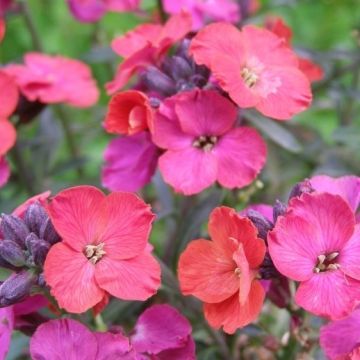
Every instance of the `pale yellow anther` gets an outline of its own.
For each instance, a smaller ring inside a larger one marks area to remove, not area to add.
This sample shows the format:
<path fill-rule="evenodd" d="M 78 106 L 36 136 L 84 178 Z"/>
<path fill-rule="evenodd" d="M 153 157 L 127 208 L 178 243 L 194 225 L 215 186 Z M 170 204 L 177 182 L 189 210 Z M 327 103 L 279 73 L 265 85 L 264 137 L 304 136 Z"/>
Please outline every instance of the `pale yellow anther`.
<path fill-rule="evenodd" d="M 87 245 L 84 250 L 84 253 L 85 255 L 92 264 L 96 264 L 106 253 L 104 250 L 104 243 L 101 243 L 97 245 Z"/>
<path fill-rule="evenodd" d="M 337 256 L 338 258 L 339 252 L 334 252 L 328 255 L 327 255 L 326 259 L 329 261 L 330 261 L 334 260 Z"/>
<path fill-rule="evenodd" d="M 240 268 L 236 268 L 234 271 L 235 275 L 240 276 L 241 274 L 241 269 Z"/>
<path fill-rule="evenodd" d="M 318 261 L 314 269 L 312 270 L 316 273 L 318 273 L 330 270 L 336 270 L 340 268 L 340 264 L 333 262 L 339 255 L 339 252 L 333 252 L 327 255 L 323 254 L 322 254 L 317 257 Z"/>
<path fill-rule="evenodd" d="M 318 262 L 319 264 L 323 264 L 326 259 L 326 256 L 324 255 L 319 255 L 318 258 Z"/>
<path fill-rule="evenodd" d="M 241 76 L 243 79 L 247 87 L 248 86 L 250 88 L 254 86 L 257 82 L 259 78 L 257 74 L 246 67 L 244 67 L 241 71 Z"/>

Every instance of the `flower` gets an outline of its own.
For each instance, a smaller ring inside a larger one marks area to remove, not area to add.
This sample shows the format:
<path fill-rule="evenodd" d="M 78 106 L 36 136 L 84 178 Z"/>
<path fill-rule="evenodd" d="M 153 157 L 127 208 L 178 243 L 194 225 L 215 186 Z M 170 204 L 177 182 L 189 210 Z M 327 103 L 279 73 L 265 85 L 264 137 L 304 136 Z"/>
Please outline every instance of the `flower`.
<path fill-rule="evenodd" d="M 211 211 L 208 230 L 212 241 L 201 239 L 192 241 L 181 255 L 178 267 L 178 274 L 181 290 L 184 295 L 193 295 L 205 302 L 204 307 L 205 316 L 210 325 L 216 328 L 223 326 L 224 331 L 228 333 L 234 333 L 236 329 L 245 326 L 256 319 L 261 310 L 265 295 L 264 289 L 257 278 L 259 269 L 265 255 L 266 249 L 264 241 L 257 237 L 257 230 L 250 220 L 239 215 L 232 209 L 225 207 L 219 207 Z"/>
<path fill-rule="evenodd" d="M 159 158 L 159 168 L 166 182 L 175 188 L 175 190 L 186 195 L 198 193 L 210 186 L 216 181 L 226 188 L 240 188 L 252 182 L 264 165 L 266 156 L 266 145 L 258 133 L 250 127 L 235 127 L 237 116 L 237 108 L 228 100 L 215 91 L 192 90 L 194 91 L 184 92 L 165 100 L 156 114 L 154 120 L 153 140 L 156 145 L 166 150 Z"/>
<path fill-rule="evenodd" d="M 196 63 L 208 66 L 217 82 L 241 108 L 247 108 L 254 107 L 264 115 L 280 120 L 286 120 L 305 109 L 310 105 L 312 97 L 309 81 L 299 69 L 297 57 L 279 37 L 267 30 L 250 25 L 244 26 L 241 31 L 229 23 L 215 23 L 205 27 L 194 37 L 190 46 L 190 52 L 193 56 Z M 224 38 L 228 40 L 224 43 Z"/>
<path fill-rule="evenodd" d="M 34 320 L 43 320 L 38 313 L 36 317 L 34 313 L 39 309 L 47 305 L 48 303 L 44 297 L 40 295 L 36 295 L 26 299 L 26 300 L 20 303 L 10 306 L 4 308 L 0 308 L 0 360 L 5 360 L 8 351 L 10 346 L 11 338 L 13 330 L 21 328 L 32 327 Z M 26 316 L 32 314 L 31 320 L 28 318 L 30 317 Z"/>
<path fill-rule="evenodd" d="M 5 22 L 1 17 L 0 20 L 0 42 L 2 41 L 5 35 L 6 27 Z"/>
<path fill-rule="evenodd" d="M 137 321 L 133 332 L 130 338 L 131 343 L 134 349 L 140 356 L 143 355 L 147 358 L 147 354 L 151 359 L 158 360 L 195 360 L 195 345 L 191 335 L 192 328 L 188 320 L 184 317 L 174 308 L 165 304 L 160 305 L 154 305 L 144 311 Z"/>
<path fill-rule="evenodd" d="M 99 20 L 107 11 L 122 12 L 137 10 L 139 7 L 140 0 L 67 0 L 68 5 L 71 12 L 74 17 L 78 20 L 82 22 L 95 22 Z"/>
<path fill-rule="evenodd" d="M 360 177 L 348 175 L 337 178 L 333 178 L 329 176 L 323 175 L 318 175 L 313 177 L 309 180 L 312 186 L 316 191 L 321 192 L 327 192 L 331 194 L 335 194 L 340 196 L 347 202 L 354 212 L 356 212 L 359 206 L 360 202 Z"/>
<path fill-rule="evenodd" d="M 119 137 L 111 141 L 105 151 L 104 155 L 105 165 L 102 170 L 102 185 L 112 191 L 137 191 L 150 182 L 151 179 L 155 172 L 159 155 L 159 150 L 152 142 L 149 132 L 142 132 L 135 135 L 123 137 Z"/>
<path fill-rule="evenodd" d="M 358 259 L 360 255 L 360 227 L 355 222 L 355 215 L 349 206 L 340 196 L 327 193 L 315 193 L 304 193 L 299 197 L 295 197 L 290 200 L 288 208 L 284 216 L 279 217 L 273 230 L 268 235 L 269 250 L 272 259 L 279 272 L 291 279 L 301 282 L 294 298 L 297 304 L 313 314 L 333 319 L 337 319 L 345 316 L 351 312 L 360 297 L 360 269 Z"/>
<path fill-rule="evenodd" d="M 89 186 L 79 186 L 64 190 L 54 197 L 48 206 L 48 211 L 55 228 L 62 238 L 62 242 L 52 246 L 46 258 L 44 269 L 46 283 L 50 286 L 52 295 L 57 299 L 59 306 L 70 312 L 79 313 L 86 311 L 100 302 L 107 293 L 125 300 L 145 300 L 154 294 L 160 286 L 160 266 L 151 255 L 151 248 L 147 242 L 151 230 L 151 226 L 154 216 L 146 204 L 134 194 L 128 193 L 116 192 L 106 196 L 97 188 Z"/>
<path fill-rule="evenodd" d="M 113 96 L 109 104 L 109 109 L 104 122 L 104 127 L 106 131 L 110 133 L 132 135 L 152 127 L 153 110 L 152 109 L 147 96 L 143 92 L 132 90 L 119 93 Z"/>
<path fill-rule="evenodd" d="M 290 47 L 291 47 L 292 36 L 292 32 L 291 28 L 287 25 L 281 17 L 268 17 L 265 22 L 265 27 L 284 40 L 285 43 Z M 304 73 L 311 82 L 321 80 L 324 76 L 324 72 L 320 66 L 309 59 L 302 57 L 298 56 L 299 66 L 300 70 Z"/>
<path fill-rule="evenodd" d="M 357 309 L 347 317 L 343 319 L 332 322 L 324 326 L 320 330 L 320 344 L 329 360 L 355 360 L 359 359 L 360 353 L 360 309 Z"/>
<path fill-rule="evenodd" d="M 134 73 L 141 69 L 143 69 L 152 64 L 156 64 L 165 54 L 168 49 L 175 43 L 185 37 L 185 35 L 191 31 L 191 16 L 187 13 L 183 12 L 173 16 L 163 25 L 157 24 L 143 24 L 138 26 L 134 29 L 124 35 L 117 38 L 112 42 L 112 47 L 113 51 L 124 58 L 124 60 L 118 69 L 114 80 L 105 85 L 109 94 L 112 94 L 123 87 L 129 80 Z"/>
<path fill-rule="evenodd" d="M 184 10 L 189 11 L 192 16 L 193 30 L 198 30 L 206 23 L 210 21 L 226 21 L 234 23 L 239 22 L 241 17 L 240 14 L 240 6 L 233 0 L 180 0 L 180 1 L 164 0 L 164 11 L 170 14 L 177 14 Z"/>
<path fill-rule="evenodd" d="M 78 321 L 71 319 L 58 319 L 51 320 L 39 326 L 35 333 L 32 337 L 30 343 L 30 353 L 33 360 L 40 360 L 44 359 L 51 360 L 59 360 L 57 359 L 68 360 L 74 359 L 81 360 L 95 360 L 118 359 L 126 360 L 135 359 L 130 353 L 131 351 L 129 341 L 126 337 L 119 333 L 113 333 L 107 332 L 103 333 L 97 332 L 93 333 Z"/>
<path fill-rule="evenodd" d="M 25 54 L 25 65 L 9 65 L 4 69 L 9 75 L 13 76 L 22 94 L 30 101 L 38 101 L 51 104 L 56 103 L 66 103 L 73 106 L 82 108 L 94 105 L 98 101 L 99 93 L 96 83 L 91 74 L 90 68 L 87 65 L 80 61 L 60 56 L 52 56 L 39 53 L 34 52 Z"/>

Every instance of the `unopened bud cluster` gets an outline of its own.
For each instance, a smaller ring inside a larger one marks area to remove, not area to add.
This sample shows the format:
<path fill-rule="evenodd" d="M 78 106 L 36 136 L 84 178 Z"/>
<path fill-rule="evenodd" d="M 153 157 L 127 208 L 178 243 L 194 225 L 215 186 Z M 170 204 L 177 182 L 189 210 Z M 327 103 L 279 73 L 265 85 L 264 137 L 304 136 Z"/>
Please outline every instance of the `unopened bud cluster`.
<path fill-rule="evenodd" d="M 2 239 L 0 241 L 0 266 L 14 271 L 14 273 L 0 285 L 0 307 L 8 306 L 23 300 L 29 295 L 34 285 L 44 287 L 45 283 L 42 272 L 46 256 L 51 246 L 61 240 L 60 239 L 53 226 L 50 219 L 42 205 L 38 202 L 29 205 L 22 218 L 15 215 L 1 214 L 0 231 Z"/>

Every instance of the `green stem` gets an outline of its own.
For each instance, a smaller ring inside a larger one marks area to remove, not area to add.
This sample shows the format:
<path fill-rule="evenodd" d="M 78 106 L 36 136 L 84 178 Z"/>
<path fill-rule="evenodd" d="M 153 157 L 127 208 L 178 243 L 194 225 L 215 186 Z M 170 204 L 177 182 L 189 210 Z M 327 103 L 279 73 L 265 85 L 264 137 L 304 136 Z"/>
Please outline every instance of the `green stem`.
<path fill-rule="evenodd" d="M 97 331 L 104 332 L 108 330 L 107 326 L 104 321 L 101 315 L 102 314 L 97 314 L 94 319 L 96 328 Z"/>

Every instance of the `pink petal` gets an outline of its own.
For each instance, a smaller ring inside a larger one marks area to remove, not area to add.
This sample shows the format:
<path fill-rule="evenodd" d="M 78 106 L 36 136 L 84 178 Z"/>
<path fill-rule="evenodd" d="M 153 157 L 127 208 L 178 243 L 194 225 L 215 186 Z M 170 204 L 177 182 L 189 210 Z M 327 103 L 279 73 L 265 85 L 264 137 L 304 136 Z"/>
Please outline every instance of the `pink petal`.
<path fill-rule="evenodd" d="M 209 135 L 221 135 L 229 131 L 236 121 L 237 113 L 237 109 L 235 105 L 217 92 L 209 90 L 209 91 L 194 90 L 184 93 L 188 96 L 184 96 L 175 105 L 175 109 L 181 127 L 184 132 L 196 136 Z"/>
<path fill-rule="evenodd" d="M 4 156 L 14 145 L 16 140 L 16 132 L 15 128 L 9 120 L 3 119 L 0 118 L 0 157 Z"/>
<path fill-rule="evenodd" d="M 98 345 L 98 350 L 96 360 L 135 360 L 135 353 L 134 355 L 130 346 L 129 339 L 120 333 L 102 332 L 94 332 Z"/>
<path fill-rule="evenodd" d="M 308 280 L 301 283 L 295 295 L 295 302 L 306 310 L 318 316 L 323 316 L 334 320 L 341 318 L 349 314 L 360 300 L 360 282 L 348 277 L 340 270 L 333 271 L 328 271 L 314 275 Z"/>
<path fill-rule="evenodd" d="M 223 327 L 223 331 L 229 334 L 233 334 L 237 329 L 245 326 L 254 321 L 260 313 L 265 297 L 265 292 L 260 282 L 254 281 L 252 284 L 248 299 L 244 305 L 240 305 L 239 296 L 237 293 L 228 299 L 220 303 L 214 304 L 204 304 L 204 308 L 205 316 L 210 325 L 215 328 Z"/>
<path fill-rule="evenodd" d="M 355 231 L 350 239 L 345 245 L 341 251 L 337 262 L 341 265 L 341 270 L 347 275 L 355 279 L 360 280 L 360 260 L 359 262 L 360 256 L 360 224 L 355 225 Z"/>
<path fill-rule="evenodd" d="M 131 336 L 131 342 L 137 352 L 153 354 L 157 354 L 164 350 L 181 348 L 187 345 L 189 334 L 190 336 L 192 330 L 189 321 L 174 308 L 168 305 L 165 304 L 161 305 L 153 305 L 142 313 L 137 322 L 134 331 L 134 335 Z"/>
<path fill-rule="evenodd" d="M 158 148 L 152 143 L 149 132 L 143 132 L 132 136 L 120 137 L 116 138 L 110 142 L 105 151 L 104 156 L 105 164 L 102 171 L 102 182 L 103 186 L 113 191 L 137 191 L 150 182 L 154 174 L 156 169 L 159 152 Z"/>
<path fill-rule="evenodd" d="M 108 11 L 124 12 L 133 11 L 138 9 L 140 4 L 140 0 L 105 0 L 105 1 Z"/>
<path fill-rule="evenodd" d="M 0 70 L 0 96 L 1 100 L 0 109 L 0 120 L 5 119 L 10 117 L 15 110 L 18 103 L 19 96 L 19 92 L 15 81 L 12 76 L 10 76 L 5 72 Z M 2 132 L 0 129 L 0 135 Z"/>
<path fill-rule="evenodd" d="M 106 215 L 106 224 L 102 232 L 97 240 L 97 243 L 103 242 L 105 245 L 104 249 L 109 257 L 114 260 L 129 259 L 141 254 L 146 247 L 151 230 L 153 221 L 155 216 L 151 211 L 150 206 L 144 203 L 144 201 L 134 194 L 122 192 L 115 192 L 107 196 L 104 203 L 105 209 L 103 210 Z"/>
<path fill-rule="evenodd" d="M 333 178 L 329 176 L 323 175 L 319 175 L 311 178 L 310 181 L 312 186 L 316 191 L 323 192 L 327 192 L 333 194 L 339 195 L 348 202 L 353 211 L 356 211 L 360 203 L 360 177 L 354 176 L 345 176 L 337 178 Z"/>
<path fill-rule="evenodd" d="M 193 295 L 205 302 L 214 303 L 224 301 L 238 291 L 239 287 L 239 280 L 235 272 L 236 264 L 232 257 L 228 258 L 221 248 L 217 246 L 214 242 L 200 239 L 191 242 L 180 256 L 178 268 L 178 274 L 181 290 L 184 295 Z"/>
<path fill-rule="evenodd" d="M 50 304 L 49 303 L 49 302 L 45 296 L 41 295 L 35 295 L 30 297 L 29 297 L 25 300 L 22 302 L 18 303 L 13 306 L 13 311 L 16 316 L 29 314 L 38 310 Z"/>
<path fill-rule="evenodd" d="M 51 293 L 55 298 L 60 306 L 69 312 L 76 313 L 81 313 L 86 311 L 101 301 L 104 295 L 104 291 L 99 287 L 95 279 L 95 267 L 85 256 L 82 252 L 75 251 L 64 243 L 58 243 L 52 246 L 46 258 L 44 266 L 44 272 L 46 283 L 51 287 Z"/>
<path fill-rule="evenodd" d="M 192 21 L 191 16 L 187 11 L 182 11 L 181 13 L 171 16 L 164 26 L 158 40 L 159 42 L 159 47 L 162 52 L 166 51 L 170 46 L 185 37 L 191 30 L 192 26 Z"/>
<path fill-rule="evenodd" d="M 277 67 L 270 67 L 261 74 L 261 79 L 254 87 L 254 91 L 257 91 L 260 95 L 260 102 L 256 105 L 256 109 L 264 115 L 280 120 L 286 120 L 309 107 L 312 100 L 312 96 L 309 79 L 298 69 L 294 67 L 279 66 Z"/>
<path fill-rule="evenodd" d="M 4 158 L 6 157 L 0 157 L 0 187 L 4 186 L 7 183 L 10 176 L 10 168 L 6 159 Z"/>
<path fill-rule="evenodd" d="M 115 260 L 106 256 L 96 264 L 96 280 L 102 289 L 114 296 L 124 300 L 145 300 L 147 299 L 156 293 L 160 285 L 160 267 L 152 255 L 146 250 L 141 255 L 127 260 Z"/>
<path fill-rule="evenodd" d="M 337 360 L 341 356 L 349 355 L 354 349 L 360 346 L 360 309 L 356 309 L 349 317 L 336 321 L 330 323 L 324 326 L 320 330 L 320 343 L 327 357 L 332 360 Z"/>
<path fill-rule="evenodd" d="M 251 183 L 256 177 L 265 164 L 267 151 L 265 142 L 256 130 L 248 127 L 241 127 L 232 130 L 223 136 L 222 136 L 214 150 L 219 160 L 217 179 L 221 185 L 227 188 L 241 188 Z"/>
<path fill-rule="evenodd" d="M 237 265 L 237 267 L 240 271 L 240 275 L 237 276 L 240 278 L 239 300 L 242 307 L 246 302 L 248 298 L 250 292 L 253 279 L 255 274 L 254 271 L 251 271 L 242 244 L 239 244 L 239 247 L 235 253 L 234 252 L 233 258 Z"/>
<path fill-rule="evenodd" d="M 19 217 L 23 217 L 23 215 L 29 206 L 34 203 L 38 201 L 44 206 L 45 206 L 47 200 L 50 196 L 51 192 L 49 191 L 45 191 L 45 192 L 38 194 L 32 197 L 27 200 L 22 204 L 18 206 L 15 210 L 13 210 L 12 214 L 17 216 Z"/>
<path fill-rule="evenodd" d="M 14 324 L 14 319 L 13 306 L 8 306 L 10 307 L 0 308 L 0 358 L 1 360 L 5 360 L 10 346 L 12 333 L 13 332 Z"/>
<path fill-rule="evenodd" d="M 215 182 L 218 168 L 218 161 L 212 152 L 206 152 L 192 147 L 186 149 L 175 151 L 169 150 L 159 158 L 159 169 L 166 183 L 172 186 L 176 191 L 186 195 L 190 195 L 198 193 L 210 186 Z"/>
<path fill-rule="evenodd" d="M 33 360 L 41 360 L 45 359 L 50 360 L 96 360 L 97 348 L 97 343 L 96 338 L 84 325 L 77 321 L 70 319 L 58 319 L 49 321 L 39 326 L 30 341 L 30 352 Z"/>
<path fill-rule="evenodd" d="M 195 348 L 195 343 L 192 337 L 188 336 L 186 344 L 184 346 L 174 349 L 170 349 L 162 351 L 156 355 L 158 360 L 194 360 L 196 359 Z"/>
<path fill-rule="evenodd" d="M 102 204 L 105 198 L 104 194 L 96 188 L 91 186 L 77 186 L 62 191 L 53 198 L 47 207 L 50 218 L 56 230 L 61 236 L 63 241 L 77 251 L 82 252 L 85 246 L 94 242 L 102 232 L 104 225 L 102 218 L 103 214 L 101 212 L 102 208 Z"/>

